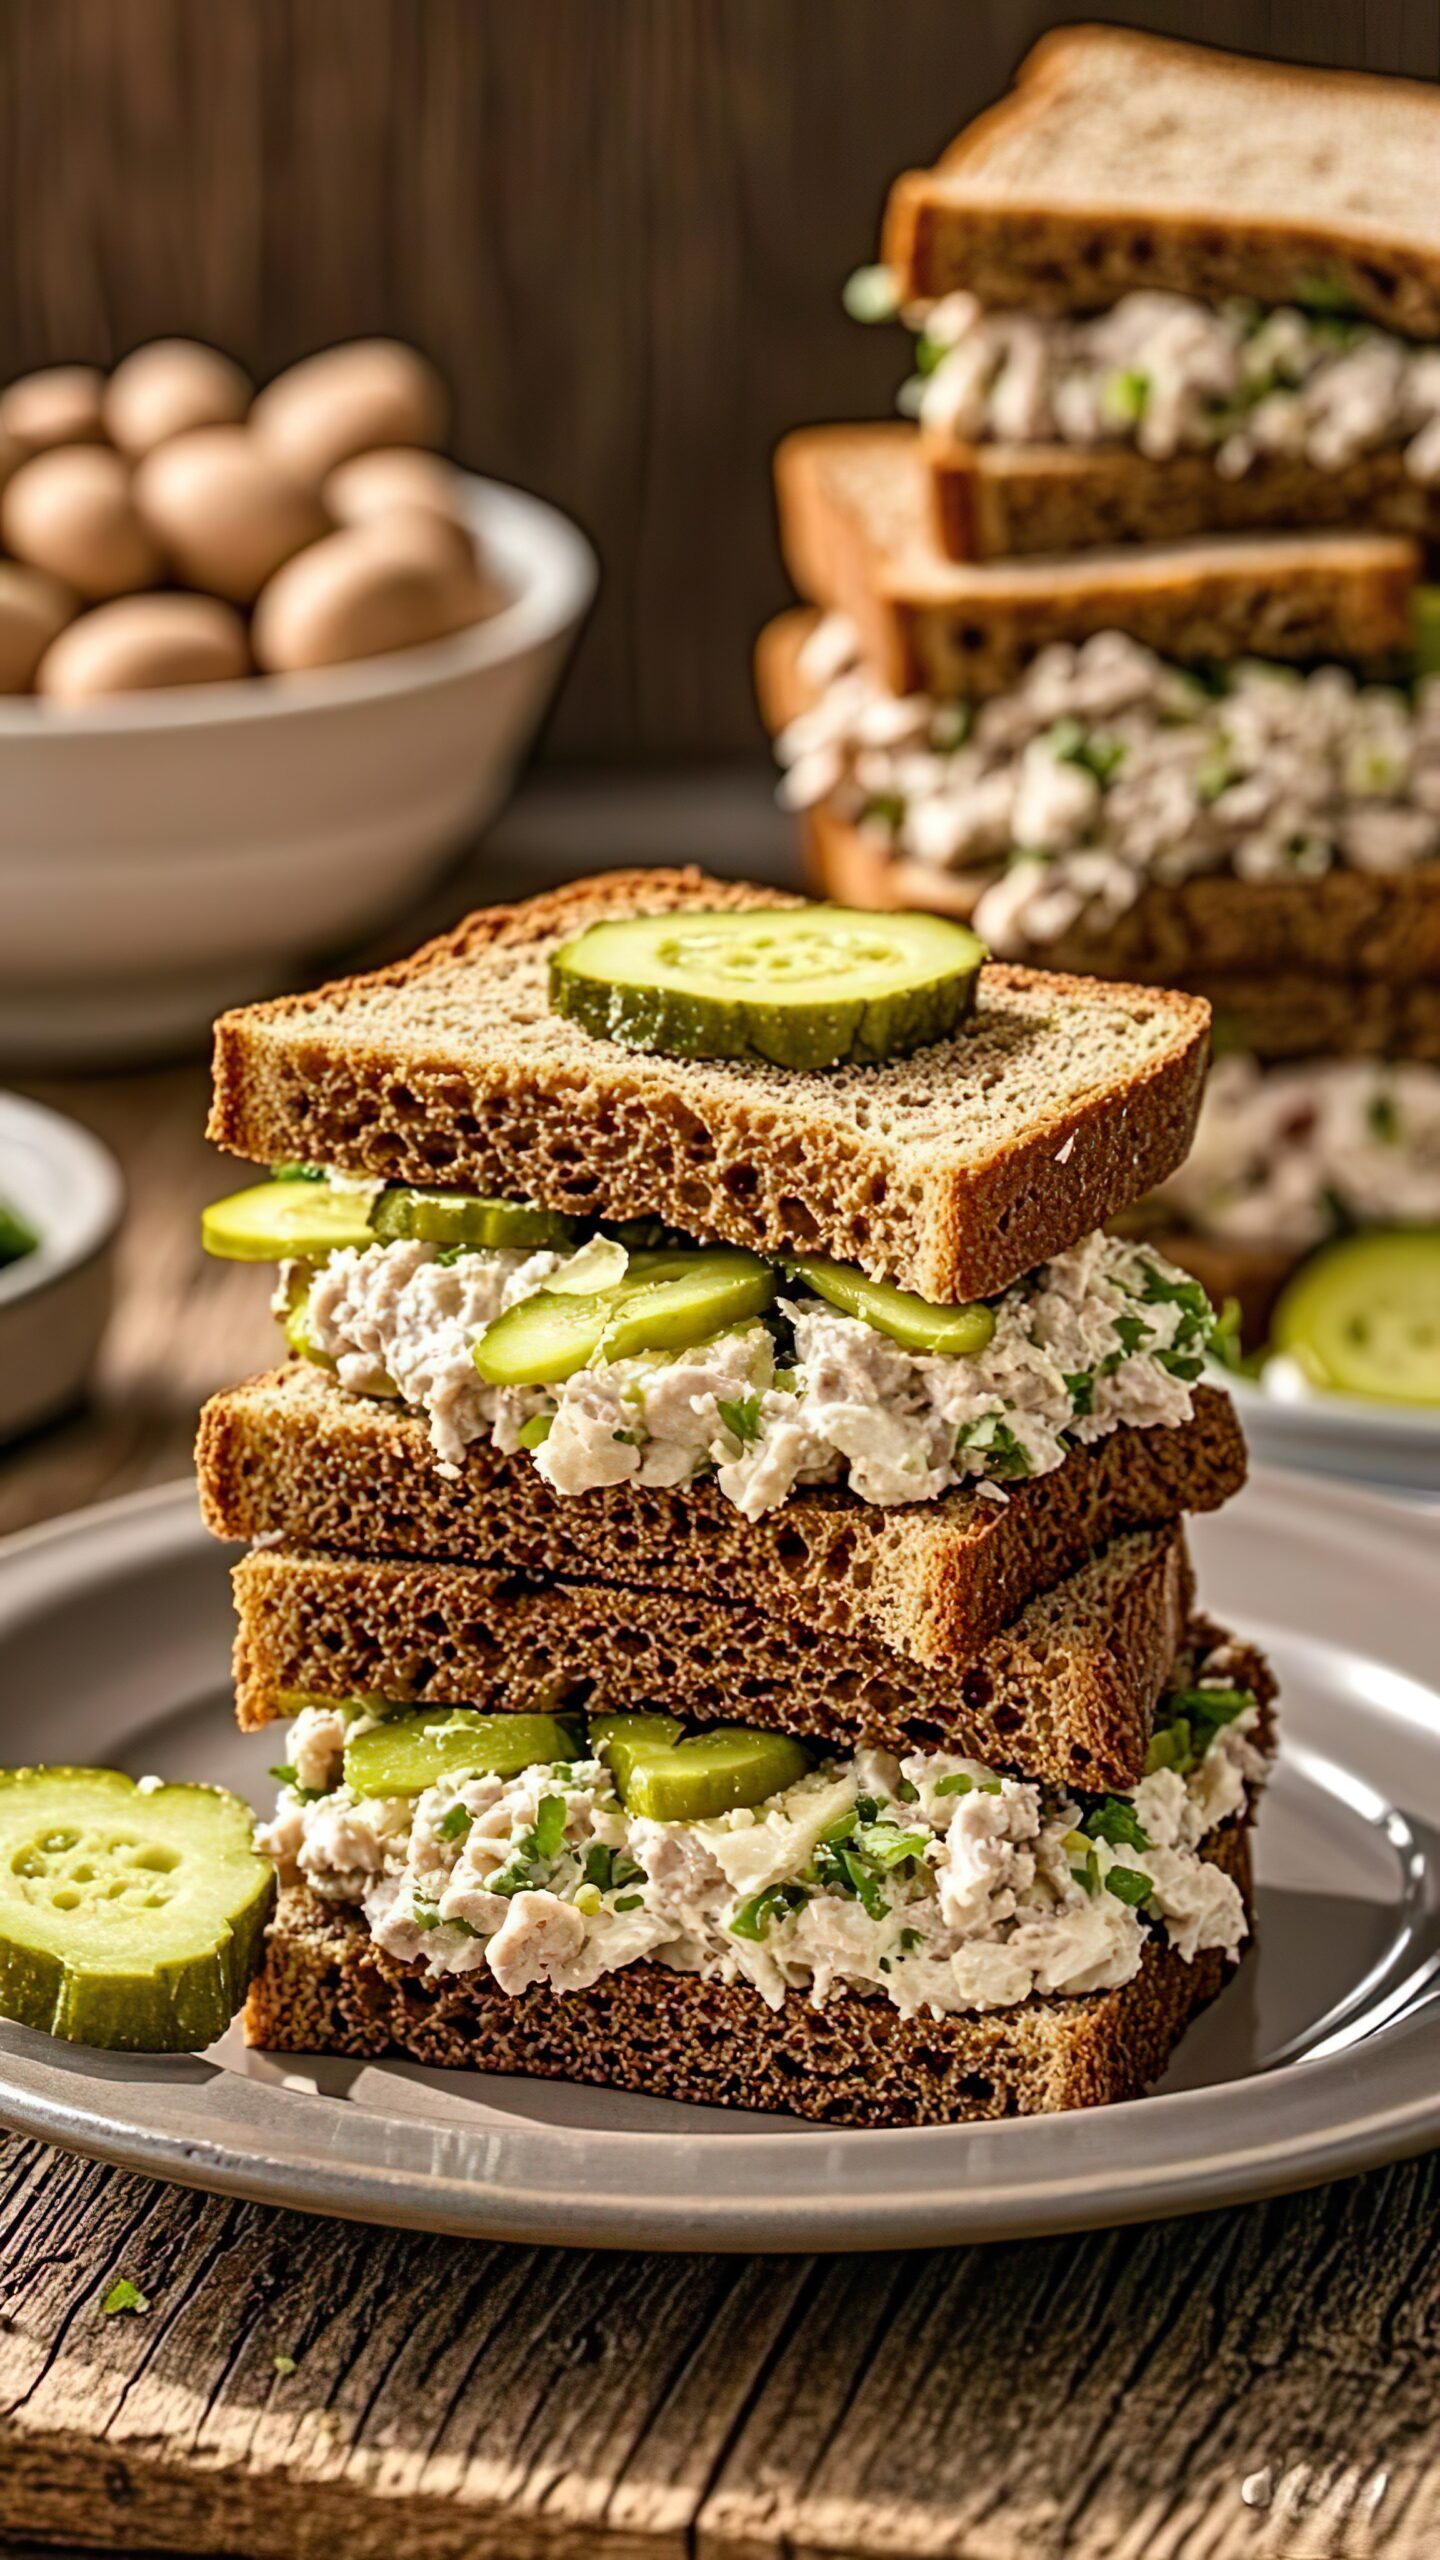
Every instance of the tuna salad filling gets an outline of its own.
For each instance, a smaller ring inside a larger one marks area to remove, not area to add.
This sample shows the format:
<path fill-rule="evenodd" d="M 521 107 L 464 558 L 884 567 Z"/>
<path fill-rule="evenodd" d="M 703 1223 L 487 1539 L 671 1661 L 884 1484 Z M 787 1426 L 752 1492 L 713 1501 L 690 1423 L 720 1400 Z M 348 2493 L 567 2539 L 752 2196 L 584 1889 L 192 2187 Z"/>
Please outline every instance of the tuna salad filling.
<path fill-rule="evenodd" d="M 1077 318 L 988 309 L 964 291 L 902 316 L 917 329 L 915 374 L 900 403 L 927 426 L 964 442 L 1061 443 L 1085 448 L 1124 443 L 1151 460 L 1186 452 L 1210 453 L 1220 474 L 1237 479 L 1269 455 L 1298 459 L 1320 471 L 1337 471 L 1379 451 L 1400 450 L 1409 476 L 1426 487 L 1440 482 L 1440 349 L 1405 340 L 1344 313 L 1230 300 L 1217 308 L 1170 291 L 1137 291 L 1097 316 Z"/>
<path fill-rule="evenodd" d="M 1440 856 L 1440 678 L 1424 677 L 1412 692 L 1359 681 L 1337 665 L 1308 672 L 1247 660 L 1204 682 L 1118 631 L 1044 649 L 1012 691 L 975 706 L 887 694 L 865 669 L 853 624 L 830 615 L 809 636 L 800 667 L 816 698 L 776 739 L 786 805 L 827 808 L 895 855 L 979 878 L 973 928 L 1001 956 L 1025 956 L 1081 924 L 1104 930 L 1152 883 L 1171 886 L 1197 874 L 1227 872 L 1242 880 L 1313 879 L 1335 867 L 1399 875 Z"/>
<path fill-rule="evenodd" d="M 1440 1069 L 1422 1064 L 1336 1060 L 1263 1067 L 1251 1056 L 1233 1054 L 1217 1059 L 1208 1076 L 1195 1143 L 1188 1158 L 1159 1194 L 1195 1232 L 1219 1243 L 1278 1245 L 1302 1253 L 1355 1227 L 1440 1225 Z"/>
<path fill-rule="evenodd" d="M 1037 1995 L 1084 1994 L 1130 1981 L 1152 1937 L 1187 1960 L 1210 1948 L 1236 1956 L 1248 1929 L 1240 1890 L 1203 1852 L 1218 1826 L 1240 1815 L 1265 1774 L 1254 1694 L 1233 1684 L 1237 1659 L 1219 1647 L 1161 1707 L 1146 1777 L 1131 1792 L 1086 1798 L 1027 1782 L 957 1754 L 864 1752 L 823 1762 L 778 1796 L 709 1820 L 668 1823 L 629 1814 L 603 1757 L 529 1768 L 517 1776 L 446 1777 L 418 1796 L 358 1796 L 343 1782 L 345 1741 L 377 1720 L 364 1709 L 309 1705 L 295 1721 L 276 1814 L 259 1836 L 286 1880 L 360 1909 L 378 1946 L 433 1976 L 485 1970 L 505 1993 L 583 1990 L 607 1972 L 642 1960 L 754 1987 L 772 2008 L 794 1991 L 820 2006 L 837 1991 L 887 1999 L 904 2013 L 1002 2009 Z"/>
<path fill-rule="evenodd" d="M 624 1274 L 625 1247 L 598 1237 L 574 1253 L 443 1249 L 413 1241 L 336 1251 L 323 1266 L 285 1265 L 275 1303 L 295 1348 L 333 1369 L 341 1388 L 365 1395 L 395 1395 L 426 1418 L 441 1469 L 455 1470 L 471 1442 L 522 1453 L 562 1496 L 623 1482 L 672 1487 L 708 1475 L 747 1518 L 760 1518 L 802 1484 L 844 1484 L 864 1501 L 885 1505 L 930 1500 L 963 1483 L 1002 1503 L 1008 1482 L 1058 1468 L 1072 1448 L 1124 1426 L 1172 1426 L 1187 1421 L 1214 1319 L 1202 1289 L 1144 1244 L 1096 1234 L 1013 1284 L 990 1304 L 989 1341 L 972 1355 L 909 1351 L 868 1322 L 842 1313 L 795 1282 L 766 1314 L 681 1351 L 596 1361 L 552 1387 L 499 1387 L 483 1382 L 473 1360 L 478 1337 L 506 1309 L 538 1291 L 590 1288 Z"/>

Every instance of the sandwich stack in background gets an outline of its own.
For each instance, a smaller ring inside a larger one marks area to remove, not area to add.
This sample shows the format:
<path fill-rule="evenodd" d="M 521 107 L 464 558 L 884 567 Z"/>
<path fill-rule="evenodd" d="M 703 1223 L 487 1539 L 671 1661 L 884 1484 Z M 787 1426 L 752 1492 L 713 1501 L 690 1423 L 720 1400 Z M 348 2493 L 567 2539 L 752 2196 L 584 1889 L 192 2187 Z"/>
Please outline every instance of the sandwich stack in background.
<path fill-rule="evenodd" d="M 1249 1926 L 1249 1830 L 1271 1743 L 1271 1679 L 1255 1650 L 1197 1614 L 1183 1521 L 1238 1489 L 1244 1454 L 1228 1399 L 1200 1379 L 1211 1315 L 1202 1292 L 1145 1243 L 1097 1232 L 1181 1163 L 1197 1111 L 1209 1018 L 1189 996 L 979 963 L 972 936 L 946 919 L 852 914 L 679 872 L 620 873 L 470 921 L 402 966 L 221 1020 L 212 1135 L 273 1175 L 208 1215 L 211 1249 L 281 1266 L 275 1302 L 292 1358 L 206 1408 L 197 1458 L 207 1521 L 251 1550 L 236 1570 L 238 1715 L 247 1727 L 292 1717 L 268 1839 L 284 1888 L 248 2019 L 257 2042 L 548 2076 L 853 2125 L 930 2123 L 1101 2103 L 1143 2090 L 1241 1951 Z"/>
<path fill-rule="evenodd" d="M 1217 1294 L 1237 1297 L 1257 1343 L 1298 1260 L 1353 1230 L 1376 1230 L 1308 1271 L 1296 1349 L 1315 1381 L 1437 1402 L 1440 1193 L 1440 676 L 1424 548 L 1440 527 L 1440 248 L 1415 177 L 1440 152 L 1440 95 L 1414 84 L 1280 69 L 1117 30 L 1078 27 L 1045 38 L 1022 66 L 1014 89 L 929 169 L 896 182 L 884 230 L 885 267 L 856 280 L 856 309 L 902 316 L 917 332 L 916 425 L 815 429 L 787 440 L 776 461 L 783 550 L 809 613 L 785 615 L 761 637 L 757 678 L 817 887 L 855 904 L 926 906 L 967 919 L 998 955 L 1201 992 L 1215 1008 L 1217 1062 L 1191 1161 L 1146 1216 Z M 1389 1309 L 1383 1360 L 1355 1352 L 1356 1309 Z"/>

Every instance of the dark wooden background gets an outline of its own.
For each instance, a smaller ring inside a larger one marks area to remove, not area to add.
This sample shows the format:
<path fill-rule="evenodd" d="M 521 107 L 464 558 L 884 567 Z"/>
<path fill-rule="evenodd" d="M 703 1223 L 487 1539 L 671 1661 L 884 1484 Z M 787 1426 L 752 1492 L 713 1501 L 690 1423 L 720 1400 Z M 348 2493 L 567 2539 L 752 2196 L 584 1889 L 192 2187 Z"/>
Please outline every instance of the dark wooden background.
<path fill-rule="evenodd" d="M 934 153 L 1046 26 L 1086 11 L 1047 0 L 0 0 L 0 375 L 71 356 L 107 360 L 154 332 L 193 331 L 225 343 L 260 374 L 346 333 L 396 330 L 428 347 L 455 384 L 461 457 L 555 497 L 592 531 L 605 559 L 606 589 L 550 740 L 552 753 L 629 761 L 754 748 L 747 661 L 753 630 L 784 593 L 770 525 L 766 455 L 783 427 L 808 419 L 884 412 L 900 365 L 899 340 L 846 322 L 836 292 L 847 269 L 870 255 L 887 178 Z M 1440 0 L 1154 0 L 1090 13 L 1301 59 L 1435 75 L 1440 71 Z"/>

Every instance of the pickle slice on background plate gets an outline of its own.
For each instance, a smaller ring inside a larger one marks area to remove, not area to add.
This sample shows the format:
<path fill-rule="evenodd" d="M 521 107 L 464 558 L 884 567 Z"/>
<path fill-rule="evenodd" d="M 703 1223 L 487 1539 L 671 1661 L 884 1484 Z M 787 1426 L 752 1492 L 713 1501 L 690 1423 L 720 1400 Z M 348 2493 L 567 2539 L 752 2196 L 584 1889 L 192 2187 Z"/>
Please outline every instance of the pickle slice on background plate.
<path fill-rule="evenodd" d="M 889 915 L 814 904 L 806 907 L 639 916 L 598 923 L 554 953 L 550 965 L 550 1005 L 592 1034 L 635 1049 L 679 1056 L 757 1058 L 799 1071 L 878 1062 L 952 1036 L 972 1010 L 985 947 L 966 928 L 944 917 L 900 911 Z"/>
<path fill-rule="evenodd" d="M 888 1284 L 871 1281 L 848 1265 L 817 1257 L 801 1257 L 787 1266 L 812 1291 L 841 1312 L 861 1320 L 909 1351 L 971 1357 L 986 1349 L 995 1331 L 995 1313 L 983 1301 L 952 1306 L 938 1305 Z"/>
<path fill-rule="evenodd" d="M 735 1324 L 763 1314 L 775 1297 L 779 1278 L 773 1266 L 740 1249 L 718 1248 L 633 1254 L 623 1279 L 615 1287 L 590 1294 L 545 1290 L 519 1300 L 488 1325 L 474 1344 L 474 1364 L 483 1381 L 498 1386 L 558 1384 L 594 1362 L 678 1351 L 703 1343 Z"/>
<path fill-rule="evenodd" d="M 341 1248 L 364 1249 L 375 1242 L 364 1194 L 333 1189 L 322 1180 L 283 1179 L 252 1186 L 212 1204 L 202 1212 L 201 1229 L 203 1249 L 214 1257 L 250 1262 L 274 1262 L 289 1259 L 322 1260 Z"/>
<path fill-rule="evenodd" d="M 344 1749 L 344 1782 L 361 1796 L 416 1795 L 443 1779 L 491 1775 L 508 1780 L 531 1766 L 570 1761 L 580 1755 L 581 1733 L 576 1721 L 531 1713 L 490 1713 L 455 1707 L 433 1707 L 391 1717 L 350 1740 Z"/>
<path fill-rule="evenodd" d="M 565 1250 L 573 1246 L 579 1233 L 577 1220 L 532 1205 L 459 1192 L 398 1186 L 385 1190 L 376 1201 L 370 1223 L 373 1242 L 413 1240 L 444 1246 L 480 1249 Z"/>
<path fill-rule="evenodd" d="M 184 1785 L 144 1788 L 118 1771 L 67 1767 L 0 1770 L 0 2014 L 63 2039 L 115 2050 L 158 2052 L 202 2050 L 226 2031 L 256 1967 L 275 1892 L 274 1870 L 253 1846 L 254 1818 L 249 1807 L 221 1789 Z"/>
<path fill-rule="evenodd" d="M 1440 1227 L 1370 1231 L 1321 1248 L 1305 1262 L 1280 1296 L 1272 1324 L 1272 1348 L 1291 1357 L 1313 1385 L 1341 1394 L 1412 1405 L 1440 1405 Z"/>
<path fill-rule="evenodd" d="M 811 1766 L 808 1752 L 786 1736 L 742 1727 L 716 1725 L 688 1738 L 668 1715 L 615 1715 L 591 1719 L 591 1747 L 609 1763 L 621 1801 L 629 1813 L 660 1821 L 699 1821 L 758 1804 L 795 1784 Z"/>

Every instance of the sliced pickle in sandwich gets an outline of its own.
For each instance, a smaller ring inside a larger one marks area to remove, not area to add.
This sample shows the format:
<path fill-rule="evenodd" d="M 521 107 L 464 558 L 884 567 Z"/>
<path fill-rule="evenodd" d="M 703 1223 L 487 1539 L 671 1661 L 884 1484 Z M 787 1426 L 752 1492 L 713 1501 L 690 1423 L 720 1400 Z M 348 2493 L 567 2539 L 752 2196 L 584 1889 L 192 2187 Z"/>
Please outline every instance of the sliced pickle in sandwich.
<path fill-rule="evenodd" d="M 782 1735 L 720 1724 L 686 1738 L 673 1717 L 618 1714 L 591 1719 L 591 1748 L 609 1763 L 622 1803 L 630 1814 L 665 1822 L 696 1822 L 759 1804 L 793 1786 L 810 1768 L 810 1754 L 798 1743 Z"/>
<path fill-rule="evenodd" d="M 739 1249 L 715 1248 L 633 1254 L 623 1279 L 612 1288 L 586 1294 L 549 1288 L 516 1302 L 486 1327 L 475 1343 L 473 1359 L 481 1379 L 503 1387 L 555 1385 L 599 1361 L 676 1352 L 701 1344 L 736 1324 L 764 1315 L 777 1293 L 778 1273 L 759 1257 Z"/>
<path fill-rule="evenodd" d="M 887 1284 L 871 1280 L 848 1265 L 818 1257 L 801 1257 L 787 1266 L 811 1291 L 841 1312 L 861 1320 L 909 1351 L 958 1357 L 975 1356 L 988 1346 L 996 1329 L 993 1309 L 982 1301 L 945 1307 Z"/>
<path fill-rule="evenodd" d="M 201 1233 L 204 1250 L 214 1257 L 247 1262 L 273 1262 L 294 1259 L 321 1262 L 340 1249 L 365 1249 L 375 1241 L 364 1193 L 334 1188 L 322 1180 L 286 1178 L 249 1187 L 212 1204 L 202 1212 Z"/>
<path fill-rule="evenodd" d="M 554 953 L 550 965 L 550 1006 L 594 1035 L 634 1049 L 678 1056 L 759 1059 L 790 1069 L 813 1071 L 849 1064 L 872 1064 L 951 1037 L 972 1012 L 985 948 L 967 928 L 945 917 L 907 912 L 883 914 L 817 904 L 790 908 L 679 912 L 600 921 Z"/>
<path fill-rule="evenodd" d="M 489 1713 L 457 1707 L 432 1707 L 394 1716 L 347 1741 L 344 1753 L 344 1782 L 357 1794 L 365 1797 L 418 1795 L 441 1780 L 492 1775 L 506 1780 L 532 1766 L 569 1762 L 582 1754 L 582 1728 L 575 1720 L 538 1713 Z"/>
<path fill-rule="evenodd" d="M 370 1221 L 373 1240 L 382 1243 L 413 1240 L 445 1247 L 534 1251 L 572 1249 L 577 1239 L 580 1225 L 575 1219 L 529 1204 L 454 1191 L 398 1185 L 386 1189 L 377 1200 Z"/>

